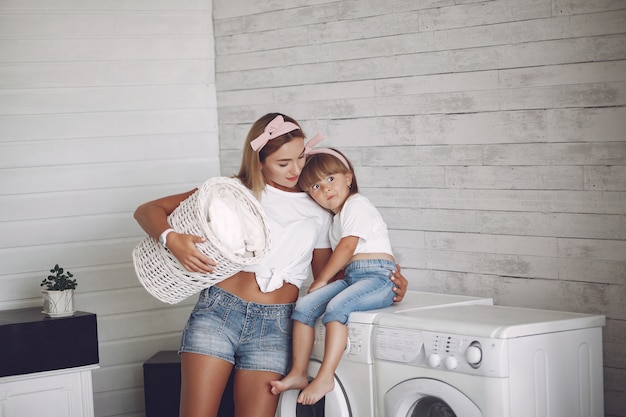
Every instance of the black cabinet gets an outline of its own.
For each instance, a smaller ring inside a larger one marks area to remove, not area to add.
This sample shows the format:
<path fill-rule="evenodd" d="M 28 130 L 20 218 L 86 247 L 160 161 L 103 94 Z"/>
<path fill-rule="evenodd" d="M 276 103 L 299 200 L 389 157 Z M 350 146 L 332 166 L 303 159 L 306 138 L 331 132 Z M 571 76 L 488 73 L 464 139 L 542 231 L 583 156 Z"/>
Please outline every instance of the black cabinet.
<path fill-rule="evenodd" d="M 96 314 L 78 311 L 72 316 L 51 318 L 41 313 L 41 307 L 0 311 L 0 377 L 71 368 L 99 363 Z"/>
<path fill-rule="evenodd" d="M 179 411 L 181 379 L 180 368 L 180 357 L 176 351 L 160 351 L 143 364 L 144 382 L 145 412 L 147 417 L 163 417 L 178 416 Z M 233 386 L 233 378 L 234 374 L 232 372 L 223 396 L 218 414 L 218 417 L 230 417 L 234 416 Z"/>

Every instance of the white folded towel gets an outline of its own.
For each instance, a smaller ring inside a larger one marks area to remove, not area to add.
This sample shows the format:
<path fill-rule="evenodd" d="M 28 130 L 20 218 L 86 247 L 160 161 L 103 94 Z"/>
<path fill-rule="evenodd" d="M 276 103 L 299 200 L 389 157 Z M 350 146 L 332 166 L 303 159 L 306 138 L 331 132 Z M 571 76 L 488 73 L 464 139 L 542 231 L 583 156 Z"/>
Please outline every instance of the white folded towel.
<path fill-rule="evenodd" d="M 241 205 L 233 195 L 227 193 L 228 189 L 222 189 L 210 196 L 210 200 L 208 210 L 208 216 L 209 226 L 218 240 L 229 250 L 235 255 L 241 257 L 247 257 L 254 256 L 254 252 L 262 250 L 266 245 L 264 227 L 260 219 Z"/>

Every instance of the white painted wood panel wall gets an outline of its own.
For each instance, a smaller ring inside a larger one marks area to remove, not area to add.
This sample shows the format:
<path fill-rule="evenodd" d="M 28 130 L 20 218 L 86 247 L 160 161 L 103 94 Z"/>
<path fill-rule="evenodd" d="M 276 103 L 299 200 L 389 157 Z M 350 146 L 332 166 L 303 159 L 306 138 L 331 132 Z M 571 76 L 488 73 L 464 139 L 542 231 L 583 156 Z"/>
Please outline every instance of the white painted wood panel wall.
<path fill-rule="evenodd" d="M 251 122 L 268 111 L 283 111 L 301 121 L 310 137 L 319 130 L 329 134 L 328 144 L 344 150 L 355 163 L 360 186 L 381 210 L 390 226 L 397 256 L 413 288 L 493 297 L 499 304 L 605 314 L 604 344 L 606 416 L 626 416 L 626 173 L 626 2 L 622 0 L 423 0 L 306 0 L 294 1 L 214 0 L 216 71 L 222 174 L 233 174 L 239 165 L 241 144 Z"/>
<path fill-rule="evenodd" d="M 162 349 L 176 349 L 193 300 L 172 307 L 149 296 L 136 279 L 131 261 L 131 250 L 144 235 L 131 215 L 140 202 L 196 187 L 206 178 L 220 174 L 214 70 L 214 51 L 211 0 L 138 0 L 90 1 L 1 0 L 0 5 L 0 266 L 0 310 L 41 305 L 38 284 L 56 262 L 69 269 L 78 278 L 77 309 L 98 313 L 100 368 L 93 375 L 95 416 L 144 416 L 142 363 Z"/>

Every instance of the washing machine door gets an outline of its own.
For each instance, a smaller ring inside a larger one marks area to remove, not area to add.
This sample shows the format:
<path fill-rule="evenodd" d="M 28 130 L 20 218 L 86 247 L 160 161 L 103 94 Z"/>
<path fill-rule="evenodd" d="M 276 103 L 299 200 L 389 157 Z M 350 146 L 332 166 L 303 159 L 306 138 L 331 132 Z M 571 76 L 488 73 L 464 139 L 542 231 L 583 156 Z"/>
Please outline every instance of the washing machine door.
<path fill-rule="evenodd" d="M 335 376 L 335 385 L 334 390 L 330 392 L 317 403 L 315 405 L 305 406 L 297 403 L 297 398 L 299 394 L 299 390 L 290 390 L 282 393 L 278 408 L 277 417 L 353 417 L 350 411 L 349 402 L 345 392 L 339 380 Z M 308 373 L 309 379 L 313 379 L 320 369 L 321 363 L 315 360 L 310 360 L 308 368 Z"/>
<path fill-rule="evenodd" d="M 439 380 L 424 378 L 418 378 L 405 381 L 395 386 L 386 393 L 384 398 L 386 417 L 482 417 L 482 413 L 476 404 L 460 391 L 452 386 Z"/>

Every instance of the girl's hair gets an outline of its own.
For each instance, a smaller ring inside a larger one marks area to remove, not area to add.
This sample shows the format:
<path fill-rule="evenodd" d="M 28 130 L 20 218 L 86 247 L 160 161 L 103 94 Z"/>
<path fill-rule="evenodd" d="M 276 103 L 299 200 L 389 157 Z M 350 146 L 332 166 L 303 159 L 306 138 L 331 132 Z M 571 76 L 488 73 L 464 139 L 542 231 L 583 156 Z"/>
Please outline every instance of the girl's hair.
<path fill-rule="evenodd" d="M 332 174 L 344 174 L 351 172 L 353 177 L 350 190 L 350 194 L 358 193 L 358 186 L 356 177 L 354 173 L 354 169 L 350 161 L 346 158 L 344 154 L 335 149 L 331 149 L 342 155 L 348 163 L 348 167 L 339 159 L 331 154 L 323 153 L 316 153 L 307 157 L 307 160 L 298 180 L 298 185 L 302 191 L 308 192 L 311 186 L 316 183 Z"/>
<path fill-rule="evenodd" d="M 263 133 L 266 126 L 275 118 L 281 114 L 286 122 L 290 122 L 300 126 L 298 122 L 289 116 L 279 113 L 268 113 L 257 120 L 251 127 L 244 144 L 241 164 L 239 172 L 235 177 L 251 190 L 258 199 L 266 184 L 265 179 L 261 170 L 261 165 L 266 159 L 269 156 L 275 152 L 284 144 L 296 138 L 306 138 L 301 128 L 297 129 L 272 139 L 267 142 L 263 148 L 258 151 L 252 149 L 250 142 Z"/>

